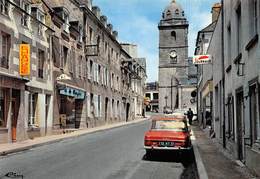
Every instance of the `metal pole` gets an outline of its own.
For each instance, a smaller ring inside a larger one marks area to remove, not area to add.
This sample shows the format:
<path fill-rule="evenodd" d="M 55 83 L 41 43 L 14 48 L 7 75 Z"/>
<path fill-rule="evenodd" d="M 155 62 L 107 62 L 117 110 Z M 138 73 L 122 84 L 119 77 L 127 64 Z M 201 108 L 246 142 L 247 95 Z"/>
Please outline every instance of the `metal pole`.
<path fill-rule="evenodd" d="M 221 38 L 221 47 L 222 53 L 221 51 L 222 61 L 222 73 L 223 77 L 222 81 L 223 91 L 222 98 L 223 96 L 222 100 L 223 110 L 222 109 L 223 113 L 223 121 L 222 119 L 223 123 L 223 148 L 226 148 L 226 134 L 225 136 L 226 127 L 225 122 L 226 124 L 225 113 L 225 64 L 224 47 L 224 0 L 221 0 L 221 18 L 222 22 L 221 25 L 222 23 Z"/>
<path fill-rule="evenodd" d="M 173 106 L 172 102 L 173 104 L 173 98 L 172 100 L 173 96 L 173 88 L 172 90 L 173 86 L 173 75 L 171 78 L 171 110 L 173 110 Z"/>

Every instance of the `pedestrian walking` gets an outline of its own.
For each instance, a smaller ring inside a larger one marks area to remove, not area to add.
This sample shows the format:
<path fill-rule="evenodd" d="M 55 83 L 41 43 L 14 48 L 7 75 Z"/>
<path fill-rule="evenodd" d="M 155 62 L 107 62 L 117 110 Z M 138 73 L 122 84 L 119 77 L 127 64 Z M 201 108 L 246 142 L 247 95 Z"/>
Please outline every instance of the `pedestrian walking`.
<path fill-rule="evenodd" d="M 187 115 L 189 122 L 190 125 L 192 125 L 192 120 L 194 115 L 192 110 L 191 109 L 190 107 L 188 111 L 187 110 Z"/>

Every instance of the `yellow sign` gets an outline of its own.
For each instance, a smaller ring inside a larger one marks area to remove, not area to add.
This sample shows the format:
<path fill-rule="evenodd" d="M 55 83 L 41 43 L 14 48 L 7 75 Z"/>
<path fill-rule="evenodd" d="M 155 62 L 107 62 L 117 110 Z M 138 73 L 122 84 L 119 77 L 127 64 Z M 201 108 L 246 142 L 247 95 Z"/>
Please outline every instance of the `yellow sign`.
<path fill-rule="evenodd" d="M 20 44 L 20 75 L 22 76 L 26 76 L 30 75 L 30 45 L 28 44 Z"/>

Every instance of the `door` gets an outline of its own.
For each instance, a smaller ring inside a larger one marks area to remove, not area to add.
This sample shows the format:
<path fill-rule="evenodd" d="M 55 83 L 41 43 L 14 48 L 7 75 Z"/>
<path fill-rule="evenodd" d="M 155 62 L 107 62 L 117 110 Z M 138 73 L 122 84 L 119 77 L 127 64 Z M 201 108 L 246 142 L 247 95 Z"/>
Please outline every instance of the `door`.
<path fill-rule="evenodd" d="M 237 104 L 236 102 L 237 110 L 237 137 L 238 153 L 238 158 L 240 161 L 244 161 L 244 143 L 243 139 L 244 133 L 243 127 L 244 115 L 244 105 L 243 96 L 243 92 L 239 92 L 236 97 L 237 99 Z"/>
<path fill-rule="evenodd" d="M 16 142 L 17 134 L 17 109 L 16 100 L 14 99 L 12 99 L 11 110 L 11 119 L 12 117 L 11 122 L 11 123 L 12 129 L 11 127 L 12 131 L 12 142 Z"/>
<path fill-rule="evenodd" d="M 108 100 L 109 102 L 108 98 L 105 98 L 105 121 L 107 121 L 108 111 Z"/>

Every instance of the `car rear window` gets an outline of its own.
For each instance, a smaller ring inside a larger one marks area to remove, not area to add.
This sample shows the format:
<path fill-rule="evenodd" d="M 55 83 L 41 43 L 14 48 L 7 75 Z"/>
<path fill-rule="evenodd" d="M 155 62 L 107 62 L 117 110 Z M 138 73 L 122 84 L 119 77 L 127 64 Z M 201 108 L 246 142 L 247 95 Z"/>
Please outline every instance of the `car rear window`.
<path fill-rule="evenodd" d="M 186 131 L 186 126 L 185 122 L 181 121 L 167 120 L 155 120 L 157 121 L 153 121 L 152 129 L 157 130 L 165 130 L 182 131 Z"/>

